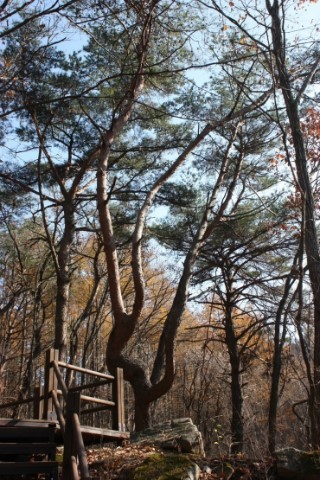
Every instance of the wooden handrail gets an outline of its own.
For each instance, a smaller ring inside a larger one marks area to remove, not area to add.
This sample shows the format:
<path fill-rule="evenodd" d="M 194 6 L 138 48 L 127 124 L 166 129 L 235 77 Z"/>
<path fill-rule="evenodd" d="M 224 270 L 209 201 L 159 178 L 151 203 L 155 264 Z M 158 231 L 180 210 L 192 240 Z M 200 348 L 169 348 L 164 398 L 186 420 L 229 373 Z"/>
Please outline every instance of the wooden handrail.
<path fill-rule="evenodd" d="M 69 392 L 68 394 L 66 408 L 66 424 L 64 442 L 63 474 L 64 480 L 77 480 L 79 476 L 75 476 L 75 467 L 76 459 L 78 459 L 81 476 L 81 480 L 90 480 L 89 468 L 87 460 L 86 452 L 83 440 L 79 418 L 80 405 L 81 401 L 79 392 Z"/>
<path fill-rule="evenodd" d="M 90 478 L 89 470 L 85 448 L 81 432 L 79 417 L 77 413 L 73 413 L 72 418 L 72 422 L 74 430 L 75 435 L 75 439 L 77 447 L 77 452 L 79 461 L 79 465 L 81 476 L 81 480 L 89 480 Z"/>
<path fill-rule="evenodd" d="M 73 426 L 73 422 L 72 418 L 73 414 L 79 412 L 80 408 L 80 394 L 69 393 L 67 398 L 66 409 L 66 421 L 64 441 L 63 469 L 62 473 L 64 480 L 77 480 L 78 477 L 74 477 L 74 467 L 72 459 L 72 455 L 77 459 L 78 455 L 76 439 L 75 438 L 76 434 L 75 430 Z"/>
<path fill-rule="evenodd" d="M 53 359 L 52 363 L 58 382 L 58 384 L 60 387 L 64 398 L 66 401 L 68 393 L 68 389 L 65 383 L 59 368 L 58 364 L 59 363 L 54 360 Z"/>
<path fill-rule="evenodd" d="M 111 408 L 109 406 L 109 408 L 105 406 L 98 406 L 100 407 L 86 408 L 82 409 L 80 412 L 81 415 L 92 413 L 95 413 L 100 412 Z"/>
<path fill-rule="evenodd" d="M 87 402 L 101 404 L 111 408 L 115 406 L 116 405 L 114 401 L 105 400 L 98 398 L 88 396 L 84 395 L 81 395 L 81 400 L 83 400 Z"/>
<path fill-rule="evenodd" d="M 79 475 L 78 471 L 77 462 L 75 456 L 71 456 L 70 459 L 71 466 L 72 478 L 74 480 L 79 480 Z"/>
<path fill-rule="evenodd" d="M 33 397 L 29 397 L 26 399 L 18 400 L 6 403 L 7 404 L 0 404 L 0 408 L 7 408 L 16 406 L 24 404 L 33 402 L 35 398 L 34 395 Z"/>
<path fill-rule="evenodd" d="M 107 380 L 105 380 L 94 382 L 87 384 L 80 385 L 72 387 L 71 387 L 67 390 L 70 391 L 74 392 L 92 388 L 94 388 L 105 385 L 111 382 L 110 381 L 109 379 Z"/>
<path fill-rule="evenodd" d="M 102 373 L 92 370 L 68 364 L 64 362 L 60 361 L 58 361 L 58 365 L 64 368 L 70 369 L 76 371 L 84 373 L 108 380 L 113 381 L 115 377 L 109 374 L 106 374 Z"/>
<path fill-rule="evenodd" d="M 63 411 L 60 404 L 57 394 L 54 390 L 51 392 L 53 401 L 57 415 L 57 416 L 62 434 L 63 438 L 65 434 L 65 427 L 66 423 L 64 418 Z"/>

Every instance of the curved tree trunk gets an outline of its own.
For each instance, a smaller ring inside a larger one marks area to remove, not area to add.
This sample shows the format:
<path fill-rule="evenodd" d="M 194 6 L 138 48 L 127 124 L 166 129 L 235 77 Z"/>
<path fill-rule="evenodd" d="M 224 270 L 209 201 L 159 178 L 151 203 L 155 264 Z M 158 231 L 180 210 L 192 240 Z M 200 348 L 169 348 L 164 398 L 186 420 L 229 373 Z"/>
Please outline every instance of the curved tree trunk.
<path fill-rule="evenodd" d="M 135 402 L 134 404 L 135 408 L 134 419 L 135 425 L 135 429 L 137 432 L 142 431 L 150 427 L 150 411 L 151 403 L 145 401 L 144 397 L 140 395 L 135 395 Z"/>
<path fill-rule="evenodd" d="M 236 119 L 242 119 L 244 115 L 250 112 L 266 102 L 270 94 L 271 90 L 264 93 L 253 103 L 237 110 L 237 100 L 230 113 L 220 120 L 209 122 L 195 138 L 188 144 L 184 150 L 160 176 L 150 188 L 138 213 L 132 238 L 132 277 L 134 288 L 134 300 L 131 313 L 127 313 L 122 296 L 120 273 L 111 214 L 109 206 L 111 192 L 108 185 L 108 164 L 111 151 L 111 146 L 123 130 L 130 118 L 136 102 L 144 87 L 143 65 L 148 45 L 148 39 L 151 34 L 151 17 L 149 12 L 145 19 L 143 39 L 140 48 L 139 68 L 130 86 L 131 90 L 124 95 L 122 109 L 114 119 L 109 129 L 103 135 L 99 158 L 99 166 L 97 174 L 97 194 L 99 217 L 107 265 L 110 294 L 114 322 L 107 346 L 107 364 L 111 374 L 117 366 L 124 369 L 124 379 L 131 383 L 134 393 L 137 410 L 137 430 L 149 424 L 149 408 L 152 403 L 169 391 L 173 383 L 175 374 L 174 362 L 175 340 L 187 300 L 188 290 L 194 264 L 205 239 L 211 234 L 227 208 L 231 199 L 241 167 L 243 158 L 240 154 L 236 167 L 233 181 L 216 215 L 212 219 L 212 213 L 228 169 L 228 155 L 238 132 L 238 127 L 234 129 L 234 135 L 230 141 L 218 180 L 205 207 L 197 232 L 184 261 L 183 269 L 173 302 L 164 324 L 155 358 L 152 374 L 150 378 L 146 368 L 137 361 L 128 359 L 123 353 L 127 343 L 132 336 L 138 322 L 141 318 L 144 302 L 144 286 L 141 255 L 141 245 L 146 218 L 161 187 L 170 179 L 191 153 L 206 137 L 218 127 Z M 140 400 L 141 408 L 137 407 Z"/>

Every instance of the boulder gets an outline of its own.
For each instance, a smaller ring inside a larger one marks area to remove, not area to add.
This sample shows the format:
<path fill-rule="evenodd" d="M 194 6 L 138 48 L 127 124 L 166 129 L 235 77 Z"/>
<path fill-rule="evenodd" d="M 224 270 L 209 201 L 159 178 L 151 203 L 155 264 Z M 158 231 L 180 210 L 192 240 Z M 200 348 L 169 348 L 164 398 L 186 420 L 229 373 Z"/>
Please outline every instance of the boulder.
<path fill-rule="evenodd" d="M 195 453 L 199 455 L 204 456 L 203 440 L 201 434 L 190 418 L 181 418 L 172 420 L 145 430 L 141 432 L 131 435 L 131 442 L 134 443 L 155 445 L 165 450 L 171 450 L 183 453 Z"/>
<path fill-rule="evenodd" d="M 275 452 L 277 473 L 279 478 L 284 479 L 318 480 L 320 479 L 320 451 L 313 451 L 309 452 L 301 451 L 292 447 L 287 448 Z"/>
<path fill-rule="evenodd" d="M 169 454 L 158 453 L 148 457 L 140 466 L 136 468 L 133 476 L 133 480 L 145 480 L 149 479 L 156 480 L 198 480 L 200 475 L 200 468 L 185 455 Z"/>

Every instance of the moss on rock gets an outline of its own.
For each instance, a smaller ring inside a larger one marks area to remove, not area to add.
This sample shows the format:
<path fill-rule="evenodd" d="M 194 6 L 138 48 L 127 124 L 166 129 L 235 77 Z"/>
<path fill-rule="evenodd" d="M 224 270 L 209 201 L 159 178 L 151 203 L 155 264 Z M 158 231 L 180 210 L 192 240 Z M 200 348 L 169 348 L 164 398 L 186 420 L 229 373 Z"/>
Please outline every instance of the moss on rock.
<path fill-rule="evenodd" d="M 311 452 L 301 451 L 291 447 L 290 447 L 276 452 L 276 459 L 278 475 L 284 479 L 295 479 L 300 478 L 306 480 L 320 480 L 320 451 L 309 451 Z"/>
<path fill-rule="evenodd" d="M 158 453 L 150 456 L 138 467 L 136 468 L 133 476 L 133 480 L 144 480 L 148 479 L 157 480 L 180 480 L 196 478 L 198 468 L 196 464 L 187 457 L 189 456 L 172 454 L 170 455 Z"/>
<path fill-rule="evenodd" d="M 320 477 L 320 452 L 318 451 L 312 451 L 310 452 L 303 452 L 300 459 L 302 470 L 307 473 L 317 473 Z"/>

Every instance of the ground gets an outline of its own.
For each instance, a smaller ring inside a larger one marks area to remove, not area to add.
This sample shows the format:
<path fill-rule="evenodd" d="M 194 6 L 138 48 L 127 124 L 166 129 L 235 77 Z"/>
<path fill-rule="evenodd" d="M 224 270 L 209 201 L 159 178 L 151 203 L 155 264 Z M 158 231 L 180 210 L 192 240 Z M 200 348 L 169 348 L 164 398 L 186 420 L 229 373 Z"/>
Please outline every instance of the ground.
<path fill-rule="evenodd" d="M 165 454 L 163 451 L 151 446 L 128 445 L 121 447 L 108 447 L 102 446 L 88 449 L 88 459 L 90 466 L 90 471 L 91 475 L 94 480 L 130 480 L 135 469 L 149 456 L 159 452 Z M 201 470 L 200 480 L 266 480 L 272 475 L 272 460 L 260 461 L 251 461 L 247 459 L 239 457 L 235 458 L 206 459 L 193 456 L 191 457 L 199 466 Z"/>

